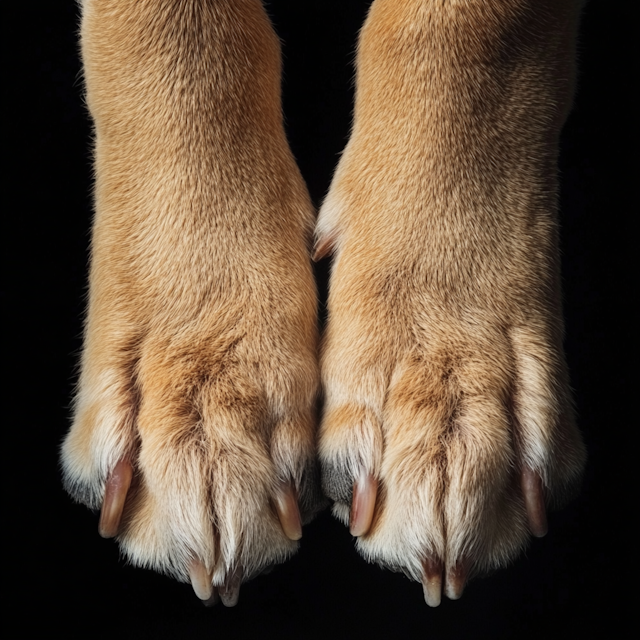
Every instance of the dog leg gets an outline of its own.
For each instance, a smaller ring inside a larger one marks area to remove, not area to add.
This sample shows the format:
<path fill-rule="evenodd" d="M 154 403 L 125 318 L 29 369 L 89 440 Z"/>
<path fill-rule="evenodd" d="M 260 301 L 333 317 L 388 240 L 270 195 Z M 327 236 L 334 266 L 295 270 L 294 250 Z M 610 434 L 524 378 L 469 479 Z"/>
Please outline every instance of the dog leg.
<path fill-rule="evenodd" d="M 130 561 L 192 583 L 199 598 L 213 604 L 217 590 L 227 606 L 236 603 L 240 582 L 295 552 L 302 525 L 319 507 L 319 492 L 315 478 L 315 404 L 318 384 L 316 296 L 309 256 L 314 210 L 283 133 L 280 97 L 280 47 L 259 0 L 157 0 L 151 1 L 87 0 L 83 1 L 82 46 L 88 104 L 95 123 L 96 211 L 93 233 L 89 307 L 73 425 L 61 449 L 66 485 L 73 497 L 93 508 L 102 508 L 100 532 L 116 538 Z"/>
<path fill-rule="evenodd" d="M 339 164 L 317 225 L 317 255 L 334 250 L 327 329 L 320 362 L 326 402 L 321 426 L 320 453 L 325 491 L 334 501 L 334 515 L 350 525 L 362 556 L 423 582 L 426 602 L 435 607 L 444 594 L 458 599 L 470 575 L 503 566 L 520 552 L 530 536 L 546 533 L 545 505 L 565 499 L 580 476 L 586 455 L 575 425 L 563 351 L 556 210 L 558 137 L 573 93 L 574 41 L 579 9 L 575 2 L 512 0 L 485 1 L 375 0 L 361 34 L 357 60 L 357 88 L 353 132 Z"/>

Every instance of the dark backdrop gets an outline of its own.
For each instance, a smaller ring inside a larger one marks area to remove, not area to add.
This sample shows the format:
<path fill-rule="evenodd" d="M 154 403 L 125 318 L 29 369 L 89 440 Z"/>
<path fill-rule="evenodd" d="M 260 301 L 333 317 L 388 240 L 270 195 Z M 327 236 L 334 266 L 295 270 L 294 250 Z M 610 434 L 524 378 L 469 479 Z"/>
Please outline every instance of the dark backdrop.
<path fill-rule="evenodd" d="M 326 512 L 306 528 L 299 555 L 270 574 L 243 586 L 237 608 L 205 610 L 187 585 L 124 564 L 115 543 L 98 537 L 96 515 L 71 502 L 62 490 L 56 452 L 69 423 L 69 401 L 81 342 L 91 209 L 90 127 L 83 103 L 76 35 L 79 11 L 72 0 L 36 1 L 13 7 L 5 24 L 5 134 L 10 143 L 5 172 L 6 267 L 3 291 L 7 361 L 4 432 L 9 435 L 4 454 L 5 566 L 9 566 L 4 619 L 9 638 L 38 638 L 44 633 L 73 638 L 423 638 L 543 638 L 558 634 L 567 638 L 608 636 L 621 639 L 631 633 L 616 629 L 628 612 L 622 597 L 633 587 L 624 583 L 633 540 L 625 529 L 634 502 L 622 498 L 634 466 L 627 461 L 632 427 L 631 344 L 631 202 L 624 173 L 635 155 L 630 120 L 623 117 L 626 97 L 631 17 L 621 3 L 593 0 L 585 10 L 581 31 L 579 88 L 575 107 L 562 136 L 561 178 L 562 260 L 569 364 L 589 460 L 582 495 L 563 511 L 551 514 L 549 536 L 532 542 L 526 554 L 507 569 L 469 585 L 463 599 L 430 610 L 424 603 L 420 586 L 398 575 L 367 564 L 355 553 L 349 533 Z M 291 145 L 316 204 L 321 201 L 350 128 L 354 43 L 369 3 L 352 0 L 275 0 L 267 4 L 285 48 L 284 103 Z M 317 271 L 323 297 L 326 290 L 326 263 Z"/>

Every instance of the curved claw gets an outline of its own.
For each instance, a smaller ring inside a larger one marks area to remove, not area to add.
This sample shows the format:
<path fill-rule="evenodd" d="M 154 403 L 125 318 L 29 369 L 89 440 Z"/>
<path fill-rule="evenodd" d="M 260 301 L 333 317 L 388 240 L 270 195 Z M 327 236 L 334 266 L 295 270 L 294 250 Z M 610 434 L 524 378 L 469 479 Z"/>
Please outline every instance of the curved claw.
<path fill-rule="evenodd" d="M 241 567 L 236 567 L 229 572 L 226 577 L 223 585 L 219 587 L 218 591 L 223 605 L 227 607 L 233 607 L 238 603 L 240 587 L 242 582 L 243 571 Z"/>
<path fill-rule="evenodd" d="M 189 568 L 189 574 L 192 586 L 196 596 L 208 606 L 212 606 L 215 602 L 208 604 L 215 596 L 215 591 L 212 584 L 212 576 L 207 570 L 203 563 L 199 560 L 193 560 Z"/>
<path fill-rule="evenodd" d="M 317 240 L 313 250 L 312 257 L 313 262 L 317 262 L 328 255 L 332 254 L 334 250 L 335 240 L 334 236 L 328 236 Z"/>
<path fill-rule="evenodd" d="M 212 607 L 216 605 L 219 601 L 220 599 L 217 589 L 215 587 L 212 589 L 212 593 L 210 597 L 206 600 L 202 600 L 202 604 L 206 607 Z"/>
<path fill-rule="evenodd" d="M 462 596 L 468 577 L 468 562 L 464 559 L 457 563 L 446 572 L 445 593 L 448 598 L 452 600 L 457 600 Z"/>
<path fill-rule="evenodd" d="M 100 535 L 104 538 L 111 538 L 116 536 L 118 532 L 121 518 L 125 503 L 128 490 L 130 486 L 133 475 L 133 471 L 131 463 L 126 459 L 121 459 L 117 463 L 109 475 L 106 482 L 104 499 L 102 505 L 98 529 Z"/>
<path fill-rule="evenodd" d="M 362 474 L 360 478 L 354 484 L 351 510 L 350 517 L 350 534 L 357 537 L 367 533 L 371 526 L 374 514 L 378 482 L 371 474 Z"/>
<path fill-rule="evenodd" d="M 286 482 L 282 481 L 274 499 L 275 508 L 283 530 L 288 539 L 296 541 L 302 537 L 302 524 L 297 502 L 296 492 L 292 482 Z"/>
<path fill-rule="evenodd" d="M 424 576 L 423 577 L 423 591 L 426 604 L 431 607 L 436 607 L 440 605 L 441 601 L 443 567 L 441 562 L 428 557 L 423 563 Z"/>
<path fill-rule="evenodd" d="M 539 473 L 527 467 L 522 469 L 521 478 L 521 486 L 528 520 L 532 535 L 536 537 L 542 537 L 546 535 L 548 528 L 545 505 L 542 480 Z"/>

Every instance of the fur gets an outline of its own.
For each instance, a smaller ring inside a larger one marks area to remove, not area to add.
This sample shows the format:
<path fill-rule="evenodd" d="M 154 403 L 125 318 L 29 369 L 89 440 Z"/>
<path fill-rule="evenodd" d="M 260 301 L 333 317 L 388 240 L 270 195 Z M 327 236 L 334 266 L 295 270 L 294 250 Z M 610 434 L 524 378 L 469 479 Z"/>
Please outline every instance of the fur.
<path fill-rule="evenodd" d="M 327 328 L 320 361 L 325 402 L 317 448 L 315 407 L 320 383 L 315 289 L 309 257 L 314 211 L 284 136 L 280 98 L 280 48 L 259 0 L 84 0 L 81 39 L 88 105 L 95 124 L 96 202 L 86 334 L 73 423 L 61 453 L 69 493 L 92 508 L 100 508 L 109 474 L 119 460 L 130 460 L 135 470 L 118 540 L 131 562 L 186 580 L 195 559 L 218 586 L 240 566 L 246 578 L 294 553 L 297 543 L 284 536 L 272 504 L 280 483 L 293 480 L 305 522 L 322 506 L 316 469 L 316 447 L 322 465 L 324 491 L 335 501 L 334 514 L 347 522 L 354 481 L 363 473 L 371 473 L 380 484 L 372 529 L 358 539 L 358 549 L 366 558 L 422 581 L 425 559 L 437 559 L 450 569 L 465 561 L 475 573 L 504 565 L 522 550 L 529 536 L 518 473 L 526 467 L 541 475 L 548 503 L 570 494 L 586 458 L 575 424 L 563 352 L 556 207 L 558 135 L 572 101 L 578 4 L 572 0 L 375 0 L 361 34 L 357 59 L 357 90 L 353 130 L 316 225 L 316 246 L 334 248 Z"/>
<path fill-rule="evenodd" d="M 131 561 L 186 580 L 191 559 L 200 558 L 219 584 L 233 565 L 241 563 L 247 576 L 290 555 L 298 545 L 285 537 L 269 502 L 280 480 L 294 479 L 307 518 L 319 506 L 315 488 L 315 405 L 318 388 L 316 296 L 309 256 L 314 211 L 283 132 L 280 98 L 280 47 L 259 1 L 158 0 L 154 2 L 84 0 L 82 24 L 82 48 L 88 105 L 95 123 L 96 203 L 86 336 L 73 425 L 63 447 L 64 472 L 70 492 L 94 509 L 101 505 L 107 474 L 121 457 L 132 459 L 138 481 L 128 500 L 119 542 Z"/>
<path fill-rule="evenodd" d="M 562 499 L 576 482 L 584 462 L 584 450 L 575 425 L 563 354 L 556 209 L 558 136 L 572 100 L 578 7 L 575 2 L 378 0 L 372 6 L 359 40 L 354 125 L 317 223 L 318 245 L 333 242 L 335 249 L 321 366 L 325 400 L 319 447 L 326 493 L 336 500 L 334 514 L 346 521 L 351 493 L 347 491 L 362 472 L 373 474 L 381 486 L 372 531 L 358 539 L 358 550 L 366 557 L 421 581 L 425 558 L 437 558 L 450 569 L 463 560 L 476 572 L 503 566 L 521 550 L 529 536 L 519 483 L 519 471 L 526 466 L 540 473 L 548 500 Z"/>

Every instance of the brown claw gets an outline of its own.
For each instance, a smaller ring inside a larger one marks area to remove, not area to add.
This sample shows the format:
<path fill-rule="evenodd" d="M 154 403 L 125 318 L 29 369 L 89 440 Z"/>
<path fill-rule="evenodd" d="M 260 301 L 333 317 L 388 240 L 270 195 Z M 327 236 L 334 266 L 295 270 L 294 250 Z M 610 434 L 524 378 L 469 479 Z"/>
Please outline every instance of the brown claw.
<path fill-rule="evenodd" d="M 548 528 L 543 490 L 543 486 L 541 477 L 539 473 L 527 467 L 522 470 L 521 477 L 521 486 L 526 508 L 527 516 L 532 535 L 536 537 L 542 537 L 546 535 Z"/>
<path fill-rule="evenodd" d="M 312 261 L 317 262 L 328 255 L 333 253 L 335 241 L 333 237 L 329 236 L 318 240 L 314 247 L 312 255 Z"/>
<path fill-rule="evenodd" d="M 240 588 L 242 580 L 243 572 L 241 567 L 233 568 L 226 577 L 223 585 L 219 587 L 219 592 L 220 598 L 224 606 L 228 607 L 232 607 L 236 605 L 238 601 Z"/>
<path fill-rule="evenodd" d="M 218 595 L 218 591 L 214 586 L 211 592 L 211 596 L 205 600 L 202 601 L 202 604 L 206 607 L 215 607 L 220 601 L 220 596 Z"/>
<path fill-rule="evenodd" d="M 376 500 L 378 481 L 370 474 L 362 474 L 360 478 L 354 484 L 351 510 L 350 517 L 350 534 L 357 537 L 367 533 L 371 526 L 373 518 Z"/>
<path fill-rule="evenodd" d="M 98 530 L 100 535 L 104 538 L 111 538 L 117 535 L 122 514 L 128 490 L 130 486 L 133 475 L 133 470 L 130 462 L 126 459 L 121 459 L 117 463 L 109 475 L 106 482 L 104 499 L 102 505 Z"/>
<path fill-rule="evenodd" d="M 206 600 L 202 600 L 202 604 L 206 607 L 212 607 L 216 605 L 219 601 L 220 599 L 217 589 L 215 587 L 212 590 L 212 592 L 211 596 L 207 599 Z"/>
<path fill-rule="evenodd" d="M 207 605 L 211 606 L 216 603 L 214 602 L 210 605 L 208 605 L 209 601 L 214 597 L 215 593 L 212 583 L 212 577 L 204 565 L 200 560 L 193 560 L 189 568 L 189 575 L 193 589 L 197 597 Z"/>
<path fill-rule="evenodd" d="M 274 499 L 275 507 L 283 530 L 286 536 L 291 540 L 299 540 L 302 536 L 302 527 L 300 515 L 298 507 L 295 489 L 291 481 L 288 482 L 282 481 Z"/>
<path fill-rule="evenodd" d="M 442 580 L 443 567 L 441 562 L 428 557 L 423 563 L 424 576 L 423 577 L 423 589 L 425 601 L 429 607 L 438 607 L 441 602 Z"/>
<path fill-rule="evenodd" d="M 445 592 L 446 596 L 452 600 L 457 600 L 462 596 L 468 577 L 468 564 L 465 559 L 463 559 L 455 564 L 453 567 L 448 570 L 446 575 Z"/>

